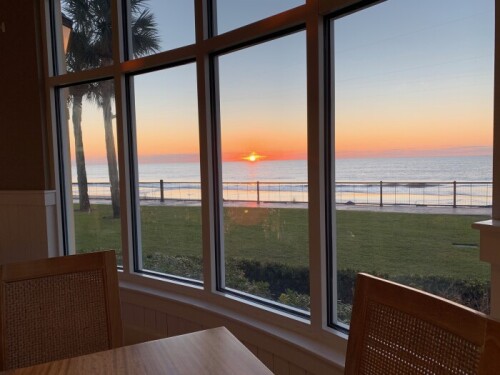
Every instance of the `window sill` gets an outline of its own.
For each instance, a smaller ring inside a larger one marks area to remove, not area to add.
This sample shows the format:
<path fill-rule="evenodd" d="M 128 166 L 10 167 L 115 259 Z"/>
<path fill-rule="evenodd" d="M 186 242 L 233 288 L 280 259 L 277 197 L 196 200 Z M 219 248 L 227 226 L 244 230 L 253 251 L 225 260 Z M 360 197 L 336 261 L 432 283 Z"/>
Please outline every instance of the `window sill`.
<path fill-rule="evenodd" d="M 500 265 L 500 252 L 498 249 L 498 245 L 500 238 L 500 220 L 487 220 L 485 221 L 477 222 L 472 224 L 472 228 L 480 231 L 480 259 L 493 265 Z"/>

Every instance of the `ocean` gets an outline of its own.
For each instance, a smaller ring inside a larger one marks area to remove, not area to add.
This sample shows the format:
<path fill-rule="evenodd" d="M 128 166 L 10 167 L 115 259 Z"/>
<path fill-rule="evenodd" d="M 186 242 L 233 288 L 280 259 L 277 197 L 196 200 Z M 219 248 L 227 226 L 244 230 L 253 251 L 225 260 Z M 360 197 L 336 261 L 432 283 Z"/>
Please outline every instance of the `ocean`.
<path fill-rule="evenodd" d="M 461 157 L 426 157 L 351 159 L 337 159 L 335 165 L 335 175 L 337 181 L 385 181 L 389 182 L 410 181 L 420 182 L 433 181 L 480 181 L 484 182 L 492 180 L 492 156 L 463 156 Z M 239 181 L 244 182 L 267 181 L 280 181 L 303 182 L 307 181 L 307 162 L 303 160 L 291 160 L 265 161 L 255 162 L 225 162 L 222 169 L 224 181 Z M 195 182 L 200 181 L 200 168 L 198 163 L 188 162 L 181 163 L 156 163 L 139 165 L 139 177 L 140 182 L 170 181 Z M 87 174 L 89 182 L 109 182 L 107 164 L 87 164 Z M 73 165 L 72 176 L 76 183 L 76 167 Z"/>
<path fill-rule="evenodd" d="M 379 204 L 382 189 L 382 201 L 389 204 L 453 205 L 451 204 L 490 206 L 491 202 L 492 156 L 462 156 L 460 157 L 409 157 L 401 158 L 337 159 L 335 165 L 336 189 L 337 202 L 363 204 Z M 265 161 L 255 162 L 224 162 L 222 166 L 223 184 L 223 196 L 225 200 L 275 202 L 307 202 L 307 162 L 303 160 L 291 160 Z M 200 189 L 200 168 L 198 163 L 184 162 L 180 163 L 155 163 L 139 165 L 140 199 L 161 199 L 160 180 L 163 180 L 163 199 L 199 200 L 201 196 Z M 105 198 L 109 195 L 102 185 L 109 181 L 106 164 L 87 164 L 87 178 L 89 182 L 89 193 L 92 194 L 92 183 L 100 183 L 100 191 L 93 194 Z M 76 184 L 76 168 L 73 167 L 72 181 Z"/>

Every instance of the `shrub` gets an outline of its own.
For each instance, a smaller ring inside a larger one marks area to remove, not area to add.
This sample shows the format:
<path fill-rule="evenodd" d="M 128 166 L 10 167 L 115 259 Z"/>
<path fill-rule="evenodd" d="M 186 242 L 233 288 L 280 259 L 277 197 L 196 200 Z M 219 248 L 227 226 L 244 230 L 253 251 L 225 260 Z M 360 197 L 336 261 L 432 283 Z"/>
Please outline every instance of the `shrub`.
<path fill-rule="evenodd" d="M 273 297 L 277 299 L 282 294 L 289 290 L 293 291 L 300 294 L 309 295 L 309 268 L 301 266 L 292 266 L 280 263 L 265 263 L 255 260 L 240 259 L 235 261 L 238 268 L 244 272 L 245 277 L 252 281 L 263 281 L 268 283 L 270 292 Z"/>
<path fill-rule="evenodd" d="M 143 260 L 143 267 L 148 270 L 190 278 L 197 280 L 201 280 L 203 275 L 202 270 L 202 262 L 201 257 L 191 256 L 172 256 L 159 252 L 155 252 L 146 255 Z M 258 280 L 248 280 L 243 271 L 234 260 L 229 259 L 226 265 L 226 286 L 264 298 L 270 298 L 271 294 L 269 290 L 269 285 L 266 281 Z"/>
<path fill-rule="evenodd" d="M 440 276 L 405 275 L 393 276 L 372 272 L 371 274 L 428 292 L 442 297 L 485 313 L 489 313 L 489 305 L 490 285 L 489 281 L 462 279 Z M 338 298 L 341 303 L 346 304 L 352 304 L 354 291 L 355 280 L 357 271 L 350 269 L 338 270 Z"/>
<path fill-rule="evenodd" d="M 231 288 L 264 298 L 268 298 L 268 299 L 272 297 L 271 293 L 269 289 L 269 283 L 264 280 L 252 280 L 247 278 L 243 270 L 239 267 L 239 263 L 233 259 L 229 259 L 226 263 L 226 285 Z"/>
<path fill-rule="evenodd" d="M 168 274 L 172 274 L 197 280 L 202 280 L 202 262 L 200 257 L 190 256 L 173 256 L 160 252 L 155 252 L 146 255 L 143 259 L 143 268 L 149 270 Z"/>
<path fill-rule="evenodd" d="M 301 266 L 292 266 L 275 262 L 265 263 L 255 260 L 229 258 L 226 262 L 226 285 L 231 288 L 257 296 L 274 300 L 292 306 L 309 310 L 310 299 L 309 294 L 309 268 Z M 426 291 L 483 312 L 489 313 L 489 298 L 490 282 L 486 281 L 463 279 L 441 276 L 403 275 L 392 276 L 387 274 L 372 272 L 371 274 Z M 169 273 L 195 279 L 202 279 L 202 263 L 200 257 L 178 256 L 171 256 L 158 252 L 146 255 L 143 268 L 164 273 Z M 354 293 L 355 280 L 358 271 L 351 269 L 342 269 L 337 272 L 338 319 L 345 322 L 349 322 Z"/>
<path fill-rule="evenodd" d="M 285 293 L 282 293 L 279 297 L 278 301 L 283 304 L 303 309 L 309 311 L 310 309 L 310 295 L 301 294 L 289 289 L 287 289 Z"/>

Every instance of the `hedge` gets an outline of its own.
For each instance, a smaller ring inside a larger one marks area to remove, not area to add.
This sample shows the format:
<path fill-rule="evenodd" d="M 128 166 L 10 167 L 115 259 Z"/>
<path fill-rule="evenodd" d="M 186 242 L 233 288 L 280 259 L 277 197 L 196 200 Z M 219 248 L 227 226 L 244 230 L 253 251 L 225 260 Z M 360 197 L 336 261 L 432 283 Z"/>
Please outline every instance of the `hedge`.
<path fill-rule="evenodd" d="M 292 266 L 279 263 L 268 263 L 255 260 L 232 258 L 226 262 L 226 283 L 229 287 L 288 304 L 304 306 L 309 295 L 309 268 L 302 266 Z M 489 313 L 489 306 L 490 282 L 441 276 L 399 275 L 395 276 L 373 272 L 369 273 L 440 296 L 482 312 Z M 202 279 L 202 265 L 201 258 L 195 257 L 166 256 L 165 254 L 155 253 L 144 258 L 144 268 L 162 272 L 175 274 L 198 279 Z M 342 269 L 337 271 L 338 280 L 337 297 L 339 305 L 344 306 L 352 305 L 356 275 L 359 271 L 351 269 Z M 345 311 L 350 311 L 350 308 L 346 307 Z"/>

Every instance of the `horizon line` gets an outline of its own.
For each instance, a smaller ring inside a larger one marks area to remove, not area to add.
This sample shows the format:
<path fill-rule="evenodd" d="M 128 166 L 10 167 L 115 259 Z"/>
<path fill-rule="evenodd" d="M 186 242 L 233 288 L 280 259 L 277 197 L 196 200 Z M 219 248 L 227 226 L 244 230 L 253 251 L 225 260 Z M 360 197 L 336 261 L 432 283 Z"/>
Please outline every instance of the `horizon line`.
<path fill-rule="evenodd" d="M 416 149 L 410 150 L 406 149 L 397 149 L 378 151 L 371 150 L 361 151 L 355 151 L 351 150 L 343 151 L 337 151 L 335 154 L 335 159 L 379 159 L 402 158 L 448 157 L 493 156 L 493 146 L 468 146 L 466 147 L 455 147 L 439 149 Z M 139 163 L 148 164 L 173 163 L 191 163 L 200 161 L 199 154 L 195 153 L 175 153 L 171 154 L 166 154 L 138 155 Z M 251 162 L 241 157 L 236 157 L 232 154 L 224 156 L 222 162 L 234 162 L 257 163 L 276 161 L 284 161 L 307 160 L 307 154 L 303 153 L 291 152 L 289 158 L 283 157 L 283 153 L 278 157 L 266 157 L 256 162 Z M 86 162 L 90 164 L 98 164 L 107 162 L 106 155 L 96 157 L 87 157 Z M 72 162 L 75 162 L 72 156 Z"/>

